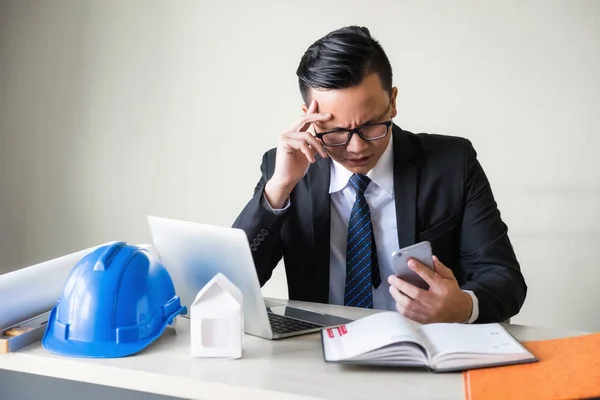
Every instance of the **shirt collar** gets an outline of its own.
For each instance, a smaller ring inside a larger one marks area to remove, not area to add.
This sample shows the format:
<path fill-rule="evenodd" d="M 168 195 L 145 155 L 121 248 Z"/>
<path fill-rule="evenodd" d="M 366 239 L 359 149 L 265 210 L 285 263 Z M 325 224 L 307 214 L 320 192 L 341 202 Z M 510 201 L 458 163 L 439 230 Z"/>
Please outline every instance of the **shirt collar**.
<path fill-rule="evenodd" d="M 373 169 L 367 173 L 367 176 L 390 196 L 390 198 L 394 198 L 393 183 L 393 135 L 390 135 L 390 139 L 386 149 Z M 353 173 L 334 160 L 332 160 L 330 168 L 330 181 L 329 194 L 331 194 L 343 190 L 348 184 L 348 182 Z"/>

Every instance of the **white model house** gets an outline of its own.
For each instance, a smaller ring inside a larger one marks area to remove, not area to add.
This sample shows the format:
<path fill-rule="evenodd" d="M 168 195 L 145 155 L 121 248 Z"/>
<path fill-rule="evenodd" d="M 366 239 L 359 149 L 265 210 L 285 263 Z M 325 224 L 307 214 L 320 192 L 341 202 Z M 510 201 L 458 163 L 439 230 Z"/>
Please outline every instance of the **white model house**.
<path fill-rule="evenodd" d="M 238 358 L 242 357 L 243 315 L 243 299 L 241 291 L 222 273 L 218 273 L 200 290 L 191 306 L 190 316 L 191 320 L 191 352 L 193 357 L 217 357 Z"/>

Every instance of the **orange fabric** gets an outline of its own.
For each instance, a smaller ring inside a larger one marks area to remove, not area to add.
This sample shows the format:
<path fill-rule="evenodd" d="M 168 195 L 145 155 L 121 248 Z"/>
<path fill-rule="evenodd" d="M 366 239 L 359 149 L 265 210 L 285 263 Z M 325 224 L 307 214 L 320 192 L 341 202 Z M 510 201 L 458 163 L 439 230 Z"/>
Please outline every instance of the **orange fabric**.
<path fill-rule="evenodd" d="M 523 345 L 540 361 L 534 363 L 465 371 L 463 377 L 466 400 L 523 399 L 580 399 L 600 396 L 600 332 L 577 337 L 540 341 L 524 342 Z"/>

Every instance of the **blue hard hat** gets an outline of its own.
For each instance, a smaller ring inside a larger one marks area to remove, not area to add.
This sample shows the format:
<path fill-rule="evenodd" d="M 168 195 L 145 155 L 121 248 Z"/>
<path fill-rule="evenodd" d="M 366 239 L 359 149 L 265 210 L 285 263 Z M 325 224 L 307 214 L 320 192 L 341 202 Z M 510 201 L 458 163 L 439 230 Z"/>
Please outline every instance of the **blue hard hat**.
<path fill-rule="evenodd" d="M 62 294 L 51 312 L 42 342 L 45 349 L 57 354 L 78 357 L 100 357 L 107 358 L 128 356 L 138 352 L 145 348 L 162 334 L 167 325 L 172 324 L 175 317 L 187 311 L 176 294 L 172 279 L 161 261 L 152 253 L 139 247 L 121 242 L 100 247 L 87 255 L 75 266 L 67 280 Z"/>

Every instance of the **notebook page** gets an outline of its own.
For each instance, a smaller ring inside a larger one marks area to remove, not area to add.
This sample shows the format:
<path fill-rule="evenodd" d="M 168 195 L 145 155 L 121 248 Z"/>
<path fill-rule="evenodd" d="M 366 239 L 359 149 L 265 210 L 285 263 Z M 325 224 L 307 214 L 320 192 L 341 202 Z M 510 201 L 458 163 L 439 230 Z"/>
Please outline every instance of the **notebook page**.
<path fill-rule="evenodd" d="M 456 353 L 479 354 L 495 354 L 499 355 L 528 353 L 519 342 L 500 325 L 496 323 L 477 325 L 458 324 L 446 323 L 425 325 L 419 328 L 420 333 L 427 341 L 433 357 L 439 357 L 446 354 Z"/>
<path fill-rule="evenodd" d="M 423 346 L 424 342 L 412 328 L 412 324 L 397 312 L 381 312 L 352 322 L 337 328 L 323 329 L 323 342 L 325 359 L 329 361 L 346 360 L 389 345 L 400 342 L 414 342 Z"/>

